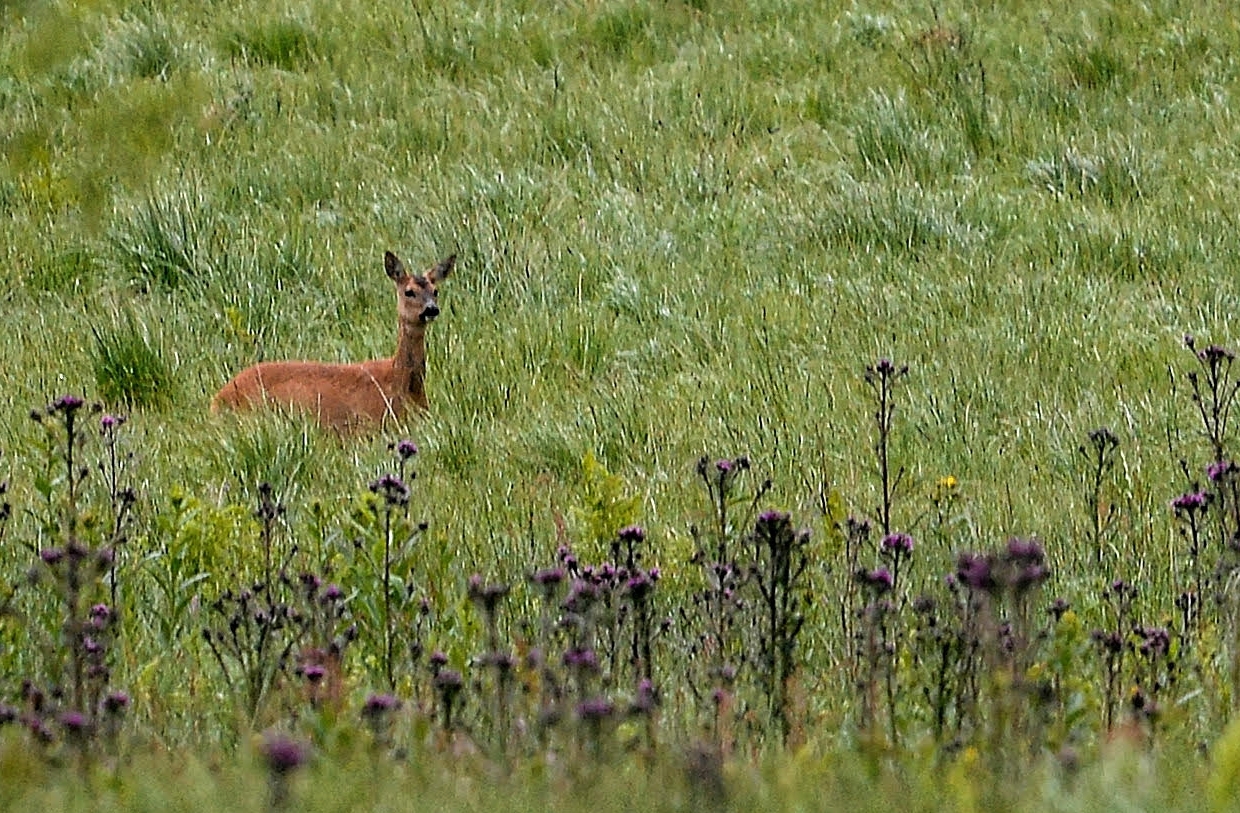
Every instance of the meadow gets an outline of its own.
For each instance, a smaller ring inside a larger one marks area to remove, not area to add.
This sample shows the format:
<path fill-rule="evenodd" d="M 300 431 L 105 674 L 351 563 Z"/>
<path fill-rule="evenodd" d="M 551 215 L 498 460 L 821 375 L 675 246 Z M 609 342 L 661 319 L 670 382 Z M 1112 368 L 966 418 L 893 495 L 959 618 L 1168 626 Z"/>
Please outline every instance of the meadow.
<path fill-rule="evenodd" d="M 676 0 L 463 2 L 18 0 L 0 3 L 0 251 L 8 271 L 0 371 L 0 807 L 6 810 L 592 809 L 1226 810 L 1240 800 L 1240 598 L 1240 484 L 1234 423 L 1240 139 L 1240 23 L 1226 2 L 883 2 Z M 429 413 L 342 438 L 295 414 L 209 415 L 210 398 L 238 370 L 261 359 L 360 361 L 392 354 L 396 320 L 385 250 L 417 269 L 457 254 L 427 338 Z"/>

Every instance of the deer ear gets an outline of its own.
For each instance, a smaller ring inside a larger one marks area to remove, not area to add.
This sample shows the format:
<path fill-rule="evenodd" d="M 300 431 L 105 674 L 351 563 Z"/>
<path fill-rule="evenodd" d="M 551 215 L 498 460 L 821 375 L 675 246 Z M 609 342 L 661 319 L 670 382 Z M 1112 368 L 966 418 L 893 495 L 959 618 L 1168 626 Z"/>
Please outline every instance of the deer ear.
<path fill-rule="evenodd" d="M 454 254 L 447 257 L 434 266 L 429 275 L 433 282 L 438 283 L 448 277 L 453 270 L 456 259 L 456 255 Z"/>
<path fill-rule="evenodd" d="M 397 281 L 405 277 L 406 272 L 402 263 L 397 256 L 390 251 L 386 251 L 384 256 L 386 273 L 392 280 Z"/>

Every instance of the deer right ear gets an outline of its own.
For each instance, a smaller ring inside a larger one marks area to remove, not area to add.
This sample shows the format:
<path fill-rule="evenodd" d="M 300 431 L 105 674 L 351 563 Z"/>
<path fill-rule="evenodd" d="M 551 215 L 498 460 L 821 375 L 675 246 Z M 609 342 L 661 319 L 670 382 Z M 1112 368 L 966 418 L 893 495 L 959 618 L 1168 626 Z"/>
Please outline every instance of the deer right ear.
<path fill-rule="evenodd" d="M 407 276 L 406 272 L 402 263 L 397 256 L 390 251 L 386 251 L 384 256 L 386 273 L 393 281 L 398 281 Z"/>

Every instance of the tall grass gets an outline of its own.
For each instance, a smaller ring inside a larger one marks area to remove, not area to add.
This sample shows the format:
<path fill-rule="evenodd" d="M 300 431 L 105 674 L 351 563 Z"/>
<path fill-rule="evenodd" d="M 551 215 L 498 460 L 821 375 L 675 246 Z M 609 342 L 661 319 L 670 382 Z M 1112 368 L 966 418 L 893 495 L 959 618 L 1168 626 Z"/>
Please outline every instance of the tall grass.
<path fill-rule="evenodd" d="M 668 806 L 710 801 L 719 776 L 735 806 L 772 788 L 786 804 L 848 798 L 853 781 L 883 801 L 912 789 L 929 807 L 960 805 L 999 768 L 982 753 L 947 754 L 938 786 L 918 781 L 915 741 L 887 773 L 866 761 L 834 609 L 865 610 L 837 524 L 889 505 L 891 529 L 919 539 L 914 581 L 931 584 L 965 551 L 996 551 L 1008 537 L 1041 539 L 1053 576 L 1046 592 L 1071 596 L 1083 629 L 1110 629 L 1115 578 L 1141 586 L 1137 608 L 1174 614 L 1186 557 L 1170 502 L 1206 479 L 1182 336 L 1234 347 L 1236 212 L 1233 30 L 1220 3 L 940 4 L 931 9 L 886 2 L 517 4 L 229 3 L 219 5 L 20 4 L 0 10 L 0 253 L 9 266 L 0 404 L 0 466 L 14 510 L 6 528 L 5 583 L 17 584 L 51 531 L 30 518 L 62 485 L 35 465 L 29 411 L 71 391 L 128 413 L 141 496 L 117 579 L 126 589 L 113 681 L 134 696 L 126 725 L 136 743 L 160 742 L 209 763 L 238 740 L 238 722 L 200 640 L 202 604 L 258 574 L 253 510 L 264 482 L 286 506 L 283 530 L 325 579 L 357 564 L 355 543 L 375 544 L 370 484 L 389 472 L 391 442 L 410 436 L 421 450 L 408 521 L 427 524 L 406 556 L 408 603 L 428 599 L 447 670 L 496 651 L 467 599 L 469 575 L 516 586 L 567 542 L 595 562 L 620 525 L 643 525 L 670 595 L 692 594 L 690 555 L 709 510 L 695 484 L 696 461 L 746 454 L 771 482 L 770 501 L 808 529 L 817 593 L 802 636 L 808 676 L 783 697 L 815 719 L 806 782 L 787 779 L 803 763 L 660 754 L 649 769 L 682 773 Z M 396 321 L 379 260 L 388 248 L 417 264 L 456 251 L 461 269 L 428 336 L 430 414 L 367 436 L 336 440 L 292 415 L 227 421 L 206 416 L 210 396 L 238 368 L 265 357 L 356 361 L 392 353 Z M 1050 768 L 1042 787 L 1087 809 L 1106 805 L 1101 788 L 1148 757 L 1167 784 L 1118 783 L 1148 804 L 1175 795 L 1191 739 L 1215 741 L 1229 701 L 1204 694 L 1160 698 L 1192 732 L 1163 753 L 1099 758 L 1099 742 L 1069 743 L 1088 763 L 1079 775 Z M 895 496 L 876 474 L 866 366 L 885 356 L 909 366 L 887 452 L 902 474 Z M 349 652 L 352 701 L 376 688 L 411 698 L 423 675 L 365 644 Z M 9 793 L 15 804 L 77 807 L 70 779 L 38 791 L 46 767 L 6 741 L 4 757 L 34 779 Z M 21 653 L 19 616 L 0 616 L 6 698 L 32 662 Z M 335 782 L 357 756 L 347 742 L 310 765 L 310 785 Z M 445 788 L 415 761 L 381 766 L 394 786 Z M 1116 437 L 1114 456 L 1090 469 L 1079 449 L 1102 426 Z M 262 807 L 261 765 L 239 765 L 217 788 L 241 787 Z M 514 640 L 535 600 L 516 589 L 501 608 Z M 925 731 L 909 704 L 882 718 L 874 730 Z M 208 771 L 189 768 L 195 792 L 210 798 Z M 623 785 L 630 767 L 600 775 L 599 789 Z M 874 674 L 911 681 L 875 654 Z M 136 746 L 135 765 L 160 760 L 159 751 Z M 133 793 L 161 797 L 166 791 L 142 780 Z"/>

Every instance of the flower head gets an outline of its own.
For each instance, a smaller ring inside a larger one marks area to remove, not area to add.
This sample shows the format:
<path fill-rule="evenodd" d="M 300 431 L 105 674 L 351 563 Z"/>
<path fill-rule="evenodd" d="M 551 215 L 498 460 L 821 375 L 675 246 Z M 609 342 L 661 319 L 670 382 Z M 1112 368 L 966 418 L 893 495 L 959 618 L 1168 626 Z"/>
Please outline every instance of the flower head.
<path fill-rule="evenodd" d="M 877 594 L 886 593 L 894 587 L 894 577 L 886 567 L 881 567 L 871 570 L 859 570 L 855 577 L 861 585 L 872 590 Z"/>
<path fill-rule="evenodd" d="M 380 718 L 400 708 L 401 702 L 397 697 L 391 694 L 372 694 L 366 699 L 361 712 L 363 717 L 370 718 Z"/>
<path fill-rule="evenodd" d="M 910 535 L 903 533 L 892 533 L 885 535 L 880 544 L 882 552 L 890 555 L 899 556 L 906 556 L 912 553 L 914 546 L 914 540 Z"/>
<path fill-rule="evenodd" d="M 645 529 L 638 525 L 631 525 L 623 528 L 617 534 L 620 541 L 629 543 L 638 544 L 644 541 L 646 534 Z"/>
<path fill-rule="evenodd" d="M 1234 461 L 1216 461 L 1207 465 L 1206 469 L 1206 473 L 1209 480 L 1214 483 L 1219 483 L 1224 481 L 1236 473 L 1240 469 Z"/>
<path fill-rule="evenodd" d="M 104 711 L 109 715 L 118 716 L 124 713 L 128 708 L 131 701 L 129 695 L 123 691 L 111 691 L 104 697 L 101 705 Z"/>
<path fill-rule="evenodd" d="M 957 561 L 956 578 L 972 591 L 991 591 L 996 587 L 991 560 L 985 555 L 973 553 L 966 553 L 959 556 Z"/>
<path fill-rule="evenodd" d="M 67 415 L 73 414 L 84 405 L 84 400 L 76 395 L 66 394 L 58 398 L 49 405 L 48 412 L 61 412 Z"/>
<path fill-rule="evenodd" d="M 614 704 L 602 696 L 583 700 L 577 707 L 577 714 L 580 719 L 589 722 L 600 722 L 612 716 L 615 710 Z"/>
<path fill-rule="evenodd" d="M 400 478 L 393 474 L 386 474 L 371 483 L 369 487 L 372 492 L 382 497 L 388 506 L 403 506 L 408 504 L 410 497 L 410 489 Z"/>
<path fill-rule="evenodd" d="M 308 758 L 308 750 L 304 744 L 288 736 L 280 734 L 272 734 L 265 738 L 261 749 L 261 753 L 268 768 L 273 774 L 282 775 L 290 773 L 305 764 Z"/>
<path fill-rule="evenodd" d="M 1173 500 L 1171 506 L 1178 513 L 1182 513 L 1191 515 L 1199 511 L 1204 511 L 1208 505 L 1210 500 L 1210 495 L 1205 492 L 1196 491 L 1183 494 Z"/>
<path fill-rule="evenodd" d="M 410 459 L 418 453 L 418 448 L 412 440 L 404 439 L 396 442 L 393 447 L 401 461 Z"/>

